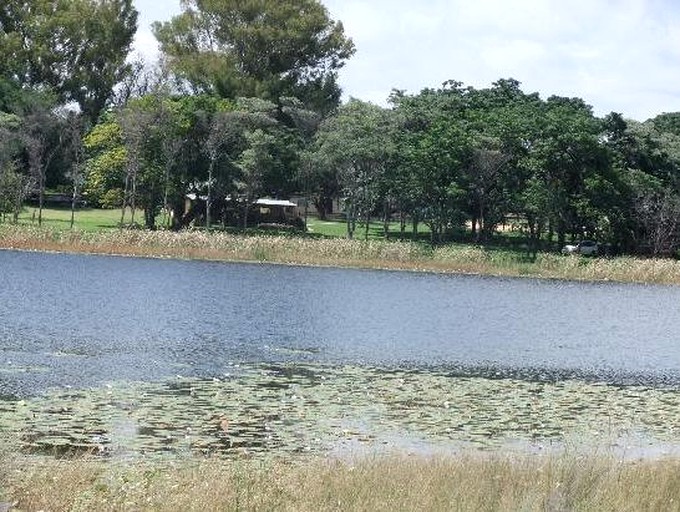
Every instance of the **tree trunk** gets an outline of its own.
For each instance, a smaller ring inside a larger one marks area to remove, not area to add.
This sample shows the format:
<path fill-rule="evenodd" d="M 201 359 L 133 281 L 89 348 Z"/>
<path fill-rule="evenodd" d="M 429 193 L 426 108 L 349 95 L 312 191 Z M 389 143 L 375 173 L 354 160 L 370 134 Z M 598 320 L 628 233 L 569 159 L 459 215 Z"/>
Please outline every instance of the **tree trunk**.
<path fill-rule="evenodd" d="M 327 198 L 323 196 L 320 196 L 314 199 L 314 204 L 317 211 L 318 218 L 323 221 L 327 220 L 328 208 L 327 209 L 328 203 Z"/>
<path fill-rule="evenodd" d="M 212 185 L 214 166 L 215 158 L 213 157 L 210 162 L 208 171 L 208 189 L 206 201 L 206 209 L 205 224 L 206 230 L 210 231 L 211 223 L 211 218 L 212 196 Z"/>
<path fill-rule="evenodd" d="M 249 203 L 249 199 L 245 199 L 244 203 L 243 218 L 243 225 L 241 229 L 246 230 L 248 226 L 248 221 Z"/>
<path fill-rule="evenodd" d="M 347 238 L 351 240 L 353 237 L 355 226 L 354 212 L 354 208 L 351 204 L 350 206 L 346 206 L 346 212 L 347 234 Z"/>
<path fill-rule="evenodd" d="M 384 206 L 384 220 L 383 218 L 384 226 L 383 224 L 384 232 L 384 238 L 387 239 L 389 234 L 390 209 L 390 204 L 388 200 L 386 200 Z"/>
<path fill-rule="evenodd" d="M 150 230 L 155 230 L 156 228 L 154 209 L 152 205 L 150 205 L 144 208 L 145 227 Z"/>
<path fill-rule="evenodd" d="M 44 200 L 45 180 L 44 169 L 41 173 L 39 181 L 39 202 L 38 225 L 42 227 L 42 212 L 44 204 Z"/>
<path fill-rule="evenodd" d="M 134 226 L 136 210 L 136 199 L 137 179 L 136 181 L 137 176 L 136 169 L 132 177 L 132 184 L 131 207 L 131 217 L 130 226 L 132 227 Z"/>
<path fill-rule="evenodd" d="M 128 201 L 128 200 L 130 175 L 127 171 L 124 186 L 122 205 L 121 212 L 121 217 L 119 227 L 122 231 L 124 224 L 125 211 Z"/>
<path fill-rule="evenodd" d="M 72 189 L 71 207 L 70 228 L 72 231 L 74 227 L 75 215 L 75 211 L 77 196 L 77 186 L 74 182 L 73 191 Z"/>
<path fill-rule="evenodd" d="M 169 169 L 166 164 L 165 174 L 164 193 L 163 204 L 163 208 L 165 215 L 165 228 L 169 229 L 171 225 L 171 212 L 168 201 L 169 193 Z"/>
<path fill-rule="evenodd" d="M 308 211 L 309 201 L 307 197 L 305 198 L 304 217 L 304 226 L 305 234 L 308 230 Z"/>

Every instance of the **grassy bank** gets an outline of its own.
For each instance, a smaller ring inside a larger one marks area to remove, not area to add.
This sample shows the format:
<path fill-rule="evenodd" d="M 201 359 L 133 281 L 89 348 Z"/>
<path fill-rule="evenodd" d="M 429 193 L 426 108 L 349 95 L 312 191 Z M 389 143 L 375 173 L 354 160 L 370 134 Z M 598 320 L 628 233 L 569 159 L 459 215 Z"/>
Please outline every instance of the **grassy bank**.
<path fill-rule="evenodd" d="M 315 459 L 295 463 L 203 460 L 156 463 L 109 464 L 95 460 L 58 461 L 52 460 L 27 464 L 15 459 L 5 466 L 5 491 L 3 499 L 19 510 L 102 511 L 151 510 L 157 511 L 258 510 L 296 511 L 473 511 L 680 511 L 680 462 L 675 460 L 624 462 L 608 457 L 563 454 L 532 457 L 467 455 L 454 458 L 390 457 L 367 458 L 354 462 Z"/>
<path fill-rule="evenodd" d="M 393 269 L 585 280 L 603 280 L 668 284 L 680 284 L 680 262 L 672 260 L 624 257 L 612 258 L 591 258 L 569 257 L 548 253 L 540 253 L 534 258 L 528 258 L 524 253 L 457 244 L 434 248 L 419 243 L 399 241 L 312 238 L 280 235 L 250 235 L 195 231 L 175 232 L 132 230 L 73 231 L 22 225 L 16 226 L 5 224 L 0 226 L 0 248 L 75 252 L 230 261 L 253 261 L 291 264 Z"/>

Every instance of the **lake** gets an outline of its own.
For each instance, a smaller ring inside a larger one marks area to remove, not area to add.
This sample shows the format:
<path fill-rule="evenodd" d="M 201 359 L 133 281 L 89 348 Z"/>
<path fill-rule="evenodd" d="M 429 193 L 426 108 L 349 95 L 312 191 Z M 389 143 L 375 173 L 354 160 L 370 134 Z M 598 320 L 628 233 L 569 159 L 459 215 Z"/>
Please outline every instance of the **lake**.
<path fill-rule="evenodd" d="M 267 435 L 263 426 L 289 427 L 280 410 L 311 415 L 304 424 L 310 428 L 341 409 L 313 410 L 309 403 L 349 407 L 343 393 L 362 403 L 357 438 L 371 434 L 365 418 L 386 418 L 371 400 L 378 400 L 399 419 L 410 409 L 436 434 L 449 440 L 451 416 L 436 416 L 457 402 L 442 398 L 470 388 L 460 403 L 486 411 L 474 421 L 457 420 L 461 440 L 473 439 L 471 427 L 485 439 L 497 436 L 508 438 L 560 435 L 560 427 L 588 407 L 574 399 L 574 392 L 597 398 L 598 411 L 620 410 L 621 424 L 643 423 L 667 434 L 664 422 L 629 418 L 631 408 L 650 418 L 660 410 L 677 411 L 680 376 L 680 287 L 590 283 L 400 272 L 279 266 L 0 251 L 0 395 L 6 398 L 5 417 L 32 418 L 33 441 L 61 429 L 81 431 L 77 440 L 59 441 L 68 445 L 116 444 L 116 429 L 154 440 L 173 438 L 158 425 L 191 425 L 209 451 L 226 442 L 212 430 L 219 409 L 236 417 L 247 403 L 242 436 L 260 446 Z M 555 416 L 552 424 L 541 431 L 524 406 L 535 399 L 537 390 L 560 397 L 561 411 L 550 400 L 533 413 L 545 419 L 547 411 Z M 401 388 L 417 374 L 428 378 L 412 382 L 411 399 L 391 397 L 378 383 Z M 506 426 L 488 430 L 492 416 L 509 403 Z M 185 411 L 199 403 L 212 412 L 200 423 Z M 326 425 L 330 432 L 347 429 L 344 418 Z M 319 396 L 300 409 L 299 396 Z M 435 419 L 427 423 L 421 418 L 429 406 Z M 343 390 L 328 396 L 331 380 Z M 100 426 L 102 410 L 108 411 L 107 427 Z M 77 427 L 97 419 L 98 428 Z M 24 400 L 36 400 L 28 414 Z M 487 398 L 503 389 L 499 400 Z M 650 400 L 659 406 L 646 412 Z M 609 400 L 619 393 L 616 408 Z M 121 391 L 113 401 L 110 389 Z M 159 397 L 173 401 L 159 406 Z M 650 397 L 642 408 L 640 396 Z M 168 420 L 171 409 L 181 411 Z M 221 403 L 226 387 L 232 390 Z"/>
<path fill-rule="evenodd" d="M 0 395 L 29 395 L 53 386 L 86 386 L 111 380 L 145 380 L 177 375 L 208 377 L 221 374 L 227 366 L 239 362 L 305 361 L 412 367 L 435 366 L 472 374 L 525 375 L 529 378 L 551 379 L 572 376 L 616 382 L 677 382 L 680 375 L 680 287 L 581 283 L 453 275 L 182 261 L 1 251 L 0 256 L 0 370 Z"/>

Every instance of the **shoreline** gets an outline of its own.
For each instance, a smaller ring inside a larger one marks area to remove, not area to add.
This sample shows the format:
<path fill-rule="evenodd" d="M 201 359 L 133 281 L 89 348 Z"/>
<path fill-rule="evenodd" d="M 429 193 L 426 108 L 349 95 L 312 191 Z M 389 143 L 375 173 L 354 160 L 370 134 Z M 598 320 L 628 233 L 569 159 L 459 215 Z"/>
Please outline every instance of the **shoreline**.
<path fill-rule="evenodd" d="M 72 254 L 79 254 L 234 263 L 283 265 L 316 268 L 337 268 L 478 276 L 504 278 L 522 278 L 601 283 L 632 283 L 646 285 L 680 285 L 680 261 L 666 259 L 647 259 L 622 256 L 614 258 L 589 258 L 540 252 L 533 261 L 526 261 L 521 254 L 488 250 L 483 247 L 455 244 L 433 248 L 412 242 L 373 240 L 366 241 L 335 238 L 319 239 L 278 235 L 229 234 L 220 232 L 118 231 L 85 232 L 52 230 L 48 228 L 0 226 L 0 250 Z"/>

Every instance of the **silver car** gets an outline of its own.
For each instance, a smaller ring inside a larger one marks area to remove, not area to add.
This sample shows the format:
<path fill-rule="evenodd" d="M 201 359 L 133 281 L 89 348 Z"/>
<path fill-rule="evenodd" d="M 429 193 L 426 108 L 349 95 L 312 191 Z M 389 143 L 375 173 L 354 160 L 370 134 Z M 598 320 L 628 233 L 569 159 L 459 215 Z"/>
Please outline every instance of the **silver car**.
<path fill-rule="evenodd" d="M 579 242 L 575 245 L 565 245 L 562 250 L 562 254 L 578 254 L 588 256 L 593 256 L 597 255 L 599 250 L 598 243 L 592 240 L 584 240 Z"/>

